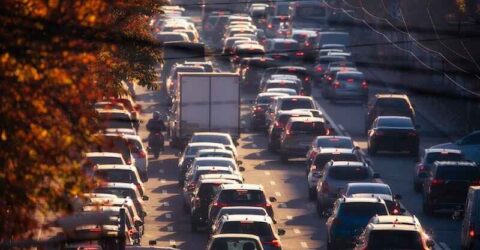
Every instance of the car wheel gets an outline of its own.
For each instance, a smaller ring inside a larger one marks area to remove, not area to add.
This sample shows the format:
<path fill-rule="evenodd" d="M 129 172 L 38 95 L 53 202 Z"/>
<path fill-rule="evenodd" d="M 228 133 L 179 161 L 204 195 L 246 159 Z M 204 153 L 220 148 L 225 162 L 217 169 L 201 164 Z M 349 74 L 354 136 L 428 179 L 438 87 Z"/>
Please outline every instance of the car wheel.
<path fill-rule="evenodd" d="M 309 189 L 308 195 L 309 193 L 309 200 L 312 201 L 316 200 L 317 195 L 315 186 L 314 188 L 309 188 L 308 191 Z"/>

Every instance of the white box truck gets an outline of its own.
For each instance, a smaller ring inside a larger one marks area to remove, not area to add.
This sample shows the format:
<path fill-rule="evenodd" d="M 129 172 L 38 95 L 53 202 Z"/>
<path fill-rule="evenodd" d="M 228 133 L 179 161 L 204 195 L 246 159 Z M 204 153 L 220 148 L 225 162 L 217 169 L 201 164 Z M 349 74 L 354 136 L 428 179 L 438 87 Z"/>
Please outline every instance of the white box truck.
<path fill-rule="evenodd" d="M 239 78 L 238 74 L 230 73 L 179 73 L 179 85 L 171 111 L 171 115 L 169 122 L 171 146 L 182 148 L 195 132 L 220 132 L 229 133 L 235 141 L 240 137 L 240 91 Z"/>

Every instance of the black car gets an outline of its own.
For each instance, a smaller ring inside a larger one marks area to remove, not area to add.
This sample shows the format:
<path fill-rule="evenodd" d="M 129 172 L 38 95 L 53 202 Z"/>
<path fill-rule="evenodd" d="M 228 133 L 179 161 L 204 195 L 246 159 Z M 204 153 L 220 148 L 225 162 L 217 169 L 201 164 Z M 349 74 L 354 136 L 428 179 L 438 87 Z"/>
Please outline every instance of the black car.
<path fill-rule="evenodd" d="M 466 199 L 468 190 L 470 186 L 476 186 L 480 184 L 480 167 L 473 162 L 461 161 L 436 161 L 428 173 L 428 177 L 424 179 L 423 188 L 423 210 L 427 215 L 431 215 L 438 209 L 447 209 L 454 210 L 464 206 Z"/>
<path fill-rule="evenodd" d="M 277 93 L 260 93 L 257 97 L 255 101 L 255 103 L 252 107 L 251 113 L 252 117 L 251 124 L 252 129 L 255 130 L 259 128 L 265 127 L 266 123 L 265 122 L 265 112 L 270 104 L 271 104 L 274 98 L 274 97 L 281 96 L 288 96 L 287 94 Z"/>
<path fill-rule="evenodd" d="M 220 179 L 207 179 L 205 180 L 200 180 L 197 184 L 192 194 L 191 209 L 191 228 L 193 232 L 197 231 L 199 227 L 208 225 L 208 216 L 209 206 L 214 197 L 217 190 L 220 185 L 225 184 L 233 184 L 238 183 L 234 180 Z"/>
<path fill-rule="evenodd" d="M 365 121 L 365 131 L 368 131 L 376 117 L 389 115 L 390 116 L 403 116 L 410 117 L 415 124 L 415 112 L 413 106 L 410 101 L 407 95 L 403 94 L 377 94 L 372 98 L 371 98 L 367 106 L 367 113 Z"/>
<path fill-rule="evenodd" d="M 418 156 L 419 152 L 419 136 L 416 128 L 419 126 L 414 126 L 411 118 L 403 116 L 381 116 L 377 117 L 368 133 L 368 150 L 369 154 L 374 155 L 379 151 L 409 151 L 412 156 Z"/>
<path fill-rule="evenodd" d="M 279 66 L 281 67 L 268 68 L 265 72 L 263 78 L 268 80 L 268 76 L 275 74 L 285 74 L 296 75 L 301 81 L 302 79 L 303 91 L 304 89 L 306 95 L 311 95 L 312 88 L 311 84 L 311 80 L 312 80 L 309 72 L 305 67 L 297 66 Z"/>

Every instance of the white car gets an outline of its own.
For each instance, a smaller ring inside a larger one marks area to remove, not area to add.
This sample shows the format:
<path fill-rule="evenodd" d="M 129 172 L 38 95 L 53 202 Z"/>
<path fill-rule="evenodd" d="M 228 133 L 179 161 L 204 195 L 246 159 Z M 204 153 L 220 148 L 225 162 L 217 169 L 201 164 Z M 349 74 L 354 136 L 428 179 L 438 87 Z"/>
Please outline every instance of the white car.
<path fill-rule="evenodd" d="M 226 149 L 230 150 L 234 154 L 235 158 L 238 158 L 238 154 L 236 149 L 236 145 L 239 145 L 235 143 L 234 142 L 231 137 L 228 133 L 206 132 L 196 132 L 196 134 L 195 132 L 190 140 L 190 142 L 205 142 L 220 143 L 224 145 Z"/>
<path fill-rule="evenodd" d="M 136 167 L 131 166 L 127 165 L 97 165 L 94 171 L 94 176 L 99 179 L 106 182 L 130 183 L 134 183 L 141 196 L 147 193 Z"/>

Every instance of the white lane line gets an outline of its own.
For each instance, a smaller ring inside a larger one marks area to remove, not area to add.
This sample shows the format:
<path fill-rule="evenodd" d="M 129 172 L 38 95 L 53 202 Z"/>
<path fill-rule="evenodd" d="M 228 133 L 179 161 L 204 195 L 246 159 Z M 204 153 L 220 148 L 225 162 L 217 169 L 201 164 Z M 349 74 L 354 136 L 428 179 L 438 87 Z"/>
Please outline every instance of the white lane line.
<path fill-rule="evenodd" d="M 345 131 L 345 128 L 342 126 L 344 125 L 338 124 L 338 128 L 339 126 L 340 130 Z"/>
<path fill-rule="evenodd" d="M 299 229 L 295 228 L 293 230 L 295 234 L 301 234 L 301 231 Z"/>
<path fill-rule="evenodd" d="M 275 192 L 275 196 L 280 197 L 282 196 L 280 192 Z"/>
<path fill-rule="evenodd" d="M 256 157 L 260 157 L 262 155 L 258 152 L 256 152 L 255 155 Z"/>
<path fill-rule="evenodd" d="M 300 244 L 302 248 L 308 248 L 308 244 L 305 242 L 301 242 Z"/>
<path fill-rule="evenodd" d="M 176 243 L 175 240 L 170 240 L 169 243 L 170 247 L 176 247 Z"/>
<path fill-rule="evenodd" d="M 257 144 L 253 143 L 252 146 L 253 148 L 257 148 L 258 147 Z"/>
<path fill-rule="evenodd" d="M 165 214 L 165 216 L 167 219 L 171 219 L 172 217 L 173 216 L 169 213 Z"/>
<path fill-rule="evenodd" d="M 166 183 L 166 180 L 165 179 L 161 179 L 160 181 L 162 184 Z"/>
<path fill-rule="evenodd" d="M 167 190 L 162 190 L 161 194 L 162 193 L 163 194 L 167 194 Z"/>
<path fill-rule="evenodd" d="M 162 174 L 165 172 L 164 169 L 159 169 L 159 173 Z"/>
<path fill-rule="evenodd" d="M 246 124 L 247 123 L 244 119 L 243 121 L 242 119 L 241 124 Z"/>
<path fill-rule="evenodd" d="M 276 182 L 274 181 L 270 181 L 270 183 L 272 186 L 276 185 Z"/>
<path fill-rule="evenodd" d="M 169 207 L 170 203 L 169 205 L 169 202 L 165 202 L 164 201 L 163 206 L 168 207 Z"/>
<path fill-rule="evenodd" d="M 268 171 L 263 172 L 265 173 L 265 175 L 269 176 L 270 174 L 270 172 Z"/>
<path fill-rule="evenodd" d="M 167 229 L 167 231 L 172 232 L 173 231 L 173 227 L 172 226 L 168 226 Z"/>
<path fill-rule="evenodd" d="M 292 216 L 288 215 L 286 216 L 287 220 L 292 220 L 294 218 Z"/>
<path fill-rule="evenodd" d="M 286 203 L 280 203 L 279 206 L 281 208 L 287 208 L 287 207 Z"/>
<path fill-rule="evenodd" d="M 442 242 L 440 242 L 439 245 L 441 245 L 444 250 L 450 250 L 450 249 L 446 243 Z"/>

